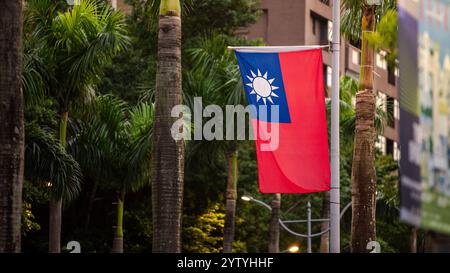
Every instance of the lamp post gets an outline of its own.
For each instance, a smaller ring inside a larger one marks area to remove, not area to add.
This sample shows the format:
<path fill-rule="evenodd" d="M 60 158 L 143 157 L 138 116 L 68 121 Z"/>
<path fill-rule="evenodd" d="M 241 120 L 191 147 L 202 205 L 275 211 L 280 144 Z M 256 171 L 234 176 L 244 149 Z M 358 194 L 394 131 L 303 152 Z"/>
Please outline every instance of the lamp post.
<path fill-rule="evenodd" d="M 330 228 L 317 233 L 312 234 L 312 222 L 320 222 L 331 221 L 327 218 L 323 219 L 312 219 L 311 213 L 312 211 L 310 202 L 307 203 L 307 220 L 285 220 L 279 219 L 279 223 L 284 230 L 293 235 L 298 237 L 307 238 L 307 253 L 312 253 L 312 238 L 322 235 L 330 231 Z M 302 234 L 294 231 L 286 225 L 293 223 L 307 223 L 307 234 Z M 254 202 L 264 207 L 270 211 L 272 210 L 271 206 L 264 202 L 247 195 L 245 195 L 240 198 L 244 201 L 249 202 Z M 349 202 L 340 213 L 340 219 L 351 206 L 351 202 Z"/>
<path fill-rule="evenodd" d="M 329 238 L 330 253 L 340 253 L 340 219 L 339 215 L 340 207 L 340 158 L 339 119 L 340 113 L 339 100 L 340 84 L 339 80 L 340 56 L 340 0 L 333 0 L 333 9 L 332 13 L 333 17 L 332 38 L 332 79 L 331 110 L 331 165 L 331 178 L 330 201 L 330 224 L 329 226 L 331 230 Z"/>

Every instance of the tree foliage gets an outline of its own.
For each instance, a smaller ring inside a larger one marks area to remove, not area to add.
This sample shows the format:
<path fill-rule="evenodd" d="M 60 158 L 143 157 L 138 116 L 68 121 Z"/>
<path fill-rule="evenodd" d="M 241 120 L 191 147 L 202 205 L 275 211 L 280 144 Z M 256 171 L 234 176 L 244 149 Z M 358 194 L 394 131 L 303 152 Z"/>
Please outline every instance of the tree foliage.
<path fill-rule="evenodd" d="M 361 24 L 363 13 L 364 8 L 369 7 L 367 0 L 342 0 L 341 3 L 341 33 L 348 39 L 356 43 L 361 40 Z M 375 15 L 377 22 L 379 21 L 388 10 L 396 10 L 397 6 L 397 0 L 380 0 L 381 4 L 375 7 Z"/>
<path fill-rule="evenodd" d="M 368 35 L 368 39 L 371 46 L 378 50 L 383 50 L 387 51 L 386 59 L 391 67 L 395 67 L 398 54 L 397 37 L 397 12 L 394 10 L 388 10 L 383 16 L 379 22 L 377 26 L 377 31 Z"/>

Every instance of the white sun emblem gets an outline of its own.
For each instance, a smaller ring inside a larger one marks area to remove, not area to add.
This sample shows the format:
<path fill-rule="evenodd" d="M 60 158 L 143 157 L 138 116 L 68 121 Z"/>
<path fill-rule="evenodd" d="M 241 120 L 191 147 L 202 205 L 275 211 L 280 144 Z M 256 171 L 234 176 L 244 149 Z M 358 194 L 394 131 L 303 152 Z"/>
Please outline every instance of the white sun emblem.
<path fill-rule="evenodd" d="M 277 97 L 279 96 L 272 91 L 276 90 L 280 88 L 272 85 L 272 84 L 275 79 L 268 79 L 268 75 L 267 71 L 263 76 L 261 73 L 259 69 L 258 69 L 256 74 L 252 71 L 250 71 L 252 76 L 251 78 L 248 74 L 247 77 L 250 81 L 251 82 L 246 84 L 246 85 L 252 88 L 250 94 L 255 94 L 256 96 L 257 101 L 261 100 L 262 99 L 265 105 L 267 100 L 273 104 L 274 103 L 272 99 L 272 97 Z"/>

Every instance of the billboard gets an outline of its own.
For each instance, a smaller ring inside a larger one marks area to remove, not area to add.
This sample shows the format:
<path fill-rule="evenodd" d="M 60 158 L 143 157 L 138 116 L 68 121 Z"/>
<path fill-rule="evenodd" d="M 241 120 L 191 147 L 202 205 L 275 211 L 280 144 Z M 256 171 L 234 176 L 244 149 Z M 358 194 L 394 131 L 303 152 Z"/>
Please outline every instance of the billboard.
<path fill-rule="evenodd" d="M 400 70 L 399 89 L 400 111 L 400 136 L 401 154 L 400 165 L 401 219 L 413 225 L 443 233 L 450 233 L 450 79 L 450 0 L 399 0 L 399 60 Z"/>

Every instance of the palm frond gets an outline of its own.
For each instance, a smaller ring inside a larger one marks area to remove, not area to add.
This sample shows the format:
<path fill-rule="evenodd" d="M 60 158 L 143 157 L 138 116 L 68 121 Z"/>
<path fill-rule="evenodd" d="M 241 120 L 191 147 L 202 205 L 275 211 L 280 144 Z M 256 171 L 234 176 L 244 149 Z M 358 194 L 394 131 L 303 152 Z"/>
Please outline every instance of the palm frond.
<path fill-rule="evenodd" d="M 62 108 L 68 108 L 72 102 L 83 98 L 90 91 L 93 84 L 98 81 L 104 67 L 117 53 L 126 49 L 130 41 L 127 32 L 126 22 L 123 14 L 113 10 L 111 6 L 92 0 L 83 0 L 78 4 L 69 9 L 63 9 L 66 5 L 64 1 L 30 0 L 25 12 L 25 26 L 29 31 L 28 40 L 46 47 L 40 52 L 41 58 L 46 60 L 47 77 L 45 81 L 53 96 L 57 98 Z"/>
<path fill-rule="evenodd" d="M 40 54 L 40 51 L 44 49 L 37 47 L 30 47 L 29 45 L 25 45 L 24 47 L 22 63 L 22 85 L 25 101 L 25 105 L 34 105 L 44 98 L 44 97 L 48 92 L 47 87 L 45 83 L 45 79 L 48 78 L 47 72 L 45 68 L 45 63 L 43 59 Z"/>
<path fill-rule="evenodd" d="M 361 40 L 361 27 L 363 12 L 368 6 L 367 1 L 365 0 L 343 0 L 341 3 L 341 32 L 346 38 L 355 42 Z M 375 16 L 376 22 L 379 22 L 385 13 L 389 10 L 396 10 L 397 6 L 397 0 L 382 0 L 380 5 L 375 7 Z"/>
<path fill-rule="evenodd" d="M 34 125 L 26 125 L 25 131 L 26 133 L 25 156 L 25 175 L 29 180 L 38 182 L 49 189 L 50 193 L 53 197 L 58 199 L 62 198 L 67 202 L 69 202 L 77 197 L 81 188 L 82 178 L 81 169 L 77 161 L 70 155 L 69 155 L 54 136 L 54 134 L 47 131 Z"/>
<path fill-rule="evenodd" d="M 127 175 L 125 179 L 127 182 L 127 187 L 134 191 L 138 190 L 149 183 L 150 179 L 150 164 L 153 129 L 154 109 L 153 104 L 142 103 L 130 109 L 129 114 L 129 121 L 127 124 L 130 140 L 128 148 L 128 152 L 126 155 L 126 163 Z"/>
<path fill-rule="evenodd" d="M 75 157 L 82 167 L 88 174 L 96 179 L 105 180 L 115 168 L 111 163 L 115 156 L 120 154 L 122 150 L 119 142 L 122 138 L 126 128 L 124 124 L 126 117 L 126 112 L 128 107 L 125 102 L 111 95 L 105 95 L 96 97 L 95 102 L 80 115 L 80 119 L 76 122 L 71 122 L 71 129 L 73 138 L 68 141 L 67 148 L 70 153 Z"/>
<path fill-rule="evenodd" d="M 161 2 L 165 0 L 150 0 L 148 4 L 149 4 L 148 9 L 149 14 L 155 18 L 158 18 L 160 10 Z M 180 0 L 182 14 L 189 13 L 192 9 L 194 6 L 195 0 Z"/>

